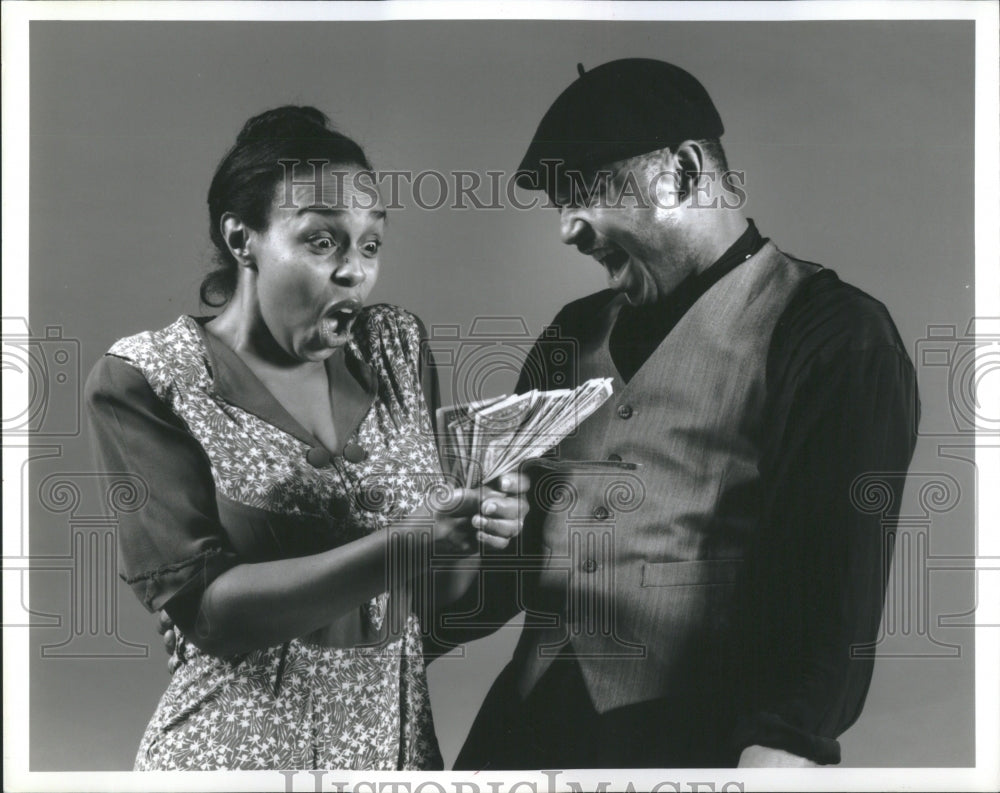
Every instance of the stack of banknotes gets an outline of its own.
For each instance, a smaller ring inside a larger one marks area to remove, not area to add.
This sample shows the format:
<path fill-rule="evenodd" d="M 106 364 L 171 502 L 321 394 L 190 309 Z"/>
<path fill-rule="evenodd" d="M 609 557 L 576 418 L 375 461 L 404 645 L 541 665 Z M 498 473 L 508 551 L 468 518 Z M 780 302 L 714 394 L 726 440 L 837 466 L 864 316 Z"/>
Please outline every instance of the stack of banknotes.
<path fill-rule="evenodd" d="M 594 378 L 576 388 L 545 391 L 534 390 L 519 395 L 495 397 L 491 399 L 437 409 L 437 422 L 445 470 L 467 487 L 474 487 L 516 469 L 523 461 L 539 456 L 557 444 L 605 402 L 613 393 L 611 378 Z"/>

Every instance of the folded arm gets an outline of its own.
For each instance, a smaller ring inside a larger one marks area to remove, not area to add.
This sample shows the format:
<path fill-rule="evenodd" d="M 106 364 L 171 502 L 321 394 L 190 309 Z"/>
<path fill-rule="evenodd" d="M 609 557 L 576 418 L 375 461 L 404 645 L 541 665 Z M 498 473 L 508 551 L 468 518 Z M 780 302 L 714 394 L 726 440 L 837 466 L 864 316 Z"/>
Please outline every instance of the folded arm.
<path fill-rule="evenodd" d="M 86 397 L 98 459 L 105 472 L 128 472 L 143 478 L 150 496 L 142 509 L 121 516 L 119 539 L 124 576 L 149 611 L 164 609 L 192 642 L 212 654 L 227 655 L 282 643 L 322 626 L 388 589 L 387 570 L 395 568 L 389 555 L 395 552 L 394 537 L 422 532 L 421 540 L 458 549 L 471 547 L 471 519 L 477 512 L 481 494 L 464 490 L 455 493 L 447 515 L 414 515 L 393 523 L 388 532 L 378 532 L 319 554 L 291 559 L 250 563 L 241 562 L 219 522 L 210 467 L 206 453 L 167 406 L 154 394 L 140 372 L 121 359 L 106 356 L 88 379 Z"/>

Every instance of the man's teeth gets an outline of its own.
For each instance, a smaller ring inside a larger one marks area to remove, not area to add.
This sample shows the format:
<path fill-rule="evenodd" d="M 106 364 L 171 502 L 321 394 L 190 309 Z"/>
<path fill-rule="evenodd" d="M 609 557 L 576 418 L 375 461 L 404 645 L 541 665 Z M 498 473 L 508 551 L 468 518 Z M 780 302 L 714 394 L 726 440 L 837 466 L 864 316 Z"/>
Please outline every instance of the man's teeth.
<path fill-rule="evenodd" d="M 608 271 L 611 276 L 617 276 L 623 269 L 629 257 L 623 252 L 612 252 L 601 258 L 601 262 Z"/>

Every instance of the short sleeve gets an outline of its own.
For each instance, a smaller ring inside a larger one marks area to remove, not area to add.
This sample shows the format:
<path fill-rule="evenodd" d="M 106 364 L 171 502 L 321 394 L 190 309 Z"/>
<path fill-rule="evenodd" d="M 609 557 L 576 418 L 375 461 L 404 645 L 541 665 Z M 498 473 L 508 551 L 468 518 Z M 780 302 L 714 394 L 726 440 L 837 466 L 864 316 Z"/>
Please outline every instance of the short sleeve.
<path fill-rule="evenodd" d="M 120 576 L 128 583 L 145 607 L 152 612 L 165 608 L 183 628 L 187 615 L 175 614 L 175 608 L 197 606 L 200 595 L 212 580 L 237 563 L 237 558 L 219 522 L 210 465 L 203 449 L 168 406 L 155 395 L 142 373 L 123 359 L 106 355 L 97 363 L 86 382 L 85 392 L 94 452 L 102 473 L 126 472 L 140 477 L 146 485 L 149 497 L 141 509 L 120 515 L 118 534 Z"/>

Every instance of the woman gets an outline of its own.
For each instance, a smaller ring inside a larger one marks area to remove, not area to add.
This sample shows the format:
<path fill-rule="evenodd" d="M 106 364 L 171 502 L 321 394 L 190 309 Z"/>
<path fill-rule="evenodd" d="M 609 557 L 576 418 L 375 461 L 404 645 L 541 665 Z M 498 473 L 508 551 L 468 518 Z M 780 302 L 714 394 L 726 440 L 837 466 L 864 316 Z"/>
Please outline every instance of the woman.
<path fill-rule="evenodd" d="M 86 394 L 101 463 L 107 471 L 129 471 L 146 479 L 149 503 L 121 523 L 119 538 L 123 576 L 149 610 L 165 609 L 186 640 L 186 661 L 175 674 L 141 740 L 136 769 L 280 769 L 287 768 L 420 769 L 441 767 L 430 712 L 413 591 L 426 571 L 427 546 L 467 554 L 475 541 L 502 548 L 518 530 L 520 481 L 510 493 L 457 491 L 433 512 L 424 506 L 428 489 L 442 480 L 419 367 L 420 327 L 415 317 L 392 305 L 363 306 L 377 276 L 386 215 L 376 193 L 359 178 L 372 169 L 359 145 L 330 128 L 327 118 L 315 108 L 286 106 L 250 118 L 214 175 L 208 197 L 211 233 L 221 264 L 202 284 L 202 301 L 224 308 L 215 318 L 181 317 L 167 328 L 122 339 L 98 362 L 88 381 Z"/>

